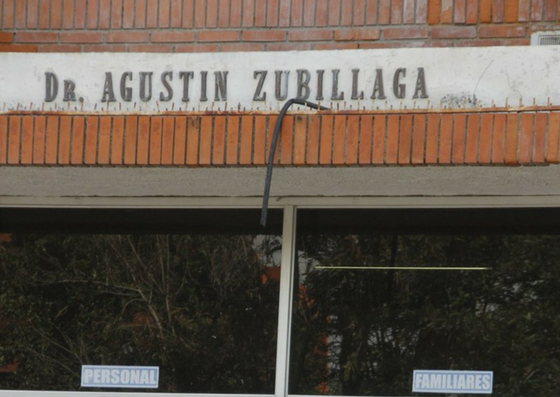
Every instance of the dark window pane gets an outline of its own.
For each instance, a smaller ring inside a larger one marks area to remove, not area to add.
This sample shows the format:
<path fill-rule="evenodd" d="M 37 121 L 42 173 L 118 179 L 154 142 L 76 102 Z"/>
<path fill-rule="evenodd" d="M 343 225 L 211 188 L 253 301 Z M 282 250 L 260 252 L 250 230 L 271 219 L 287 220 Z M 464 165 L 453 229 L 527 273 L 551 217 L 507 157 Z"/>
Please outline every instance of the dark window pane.
<path fill-rule="evenodd" d="M 295 282 L 298 293 L 293 309 L 292 341 L 290 369 L 290 392 L 296 394 L 332 394 L 352 396 L 398 396 L 421 395 L 412 393 L 412 377 L 414 369 L 494 371 L 494 396 L 505 397 L 540 395 L 551 396 L 560 394 L 560 235 L 501 234 L 495 223 L 490 231 L 472 226 L 465 235 L 454 224 L 451 231 L 444 226 L 427 234 L 407 233 L 407 225 L 397 225 L 386 235 L 375 225 L 367 232 L 362 221 L 356 234 L 347 218 L 346 234 L 336 234 L 334 224 L 328 235 L 302 226 L 298 238 L 298 269 Z M 421 225 L 417 224 L 416 233 L 421 232 Z"/>
<path fill-rule="evenodd" d="M 80 372 L 82 364 L 101 365 L 159 366 L 159 389 L 133 390 L 139 392 L 224 393 L 274 393 L 281 238 L 277 235 L 237 234 L 228 229 L 226 234 L 106 234 L 14 233 L 0 235 L 0 389 L 19 390 L 80 390 Z"/>

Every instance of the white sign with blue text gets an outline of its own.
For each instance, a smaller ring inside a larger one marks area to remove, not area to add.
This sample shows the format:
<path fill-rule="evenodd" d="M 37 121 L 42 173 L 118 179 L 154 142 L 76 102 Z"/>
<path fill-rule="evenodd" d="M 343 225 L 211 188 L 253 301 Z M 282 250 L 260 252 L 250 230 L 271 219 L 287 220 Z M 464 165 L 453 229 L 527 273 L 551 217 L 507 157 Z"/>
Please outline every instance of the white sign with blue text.
<path fill-rule="evenodd" d="M 82 365 L 81 387 L 98 387 L 121 388 L 158 388 L 159 378 L 159 367 L 155 366 L 113 366 L 91 365 Z"/>
<path fill-rule="evenodd" d="M 493 384 L 493 371 L 456 371 L 434 370 L 415 370 L 413 374 L 413 392 L 428 393 L 433 393 L 474 394 L 492 394 Z"/>

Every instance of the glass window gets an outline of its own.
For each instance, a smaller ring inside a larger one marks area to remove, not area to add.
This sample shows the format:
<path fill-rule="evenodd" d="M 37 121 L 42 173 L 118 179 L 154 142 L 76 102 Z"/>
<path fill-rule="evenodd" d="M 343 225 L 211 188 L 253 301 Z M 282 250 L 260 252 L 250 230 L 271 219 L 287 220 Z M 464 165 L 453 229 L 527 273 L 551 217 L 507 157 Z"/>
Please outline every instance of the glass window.
<path fill-rule="evenodd" d="M 58 219 L 65 227 L 57 226 L 52 213 L 38 211 L 43 222 L 23 211 L 19 223 L 13 212 L 5 215 L 0 238 L 0 388 L 11 390 L 50 390 L 71 391 L 96 389 L 80 389 L 81 365 L 159 366 L 159 388 L 139 391 L 152 392 L 207 393 L 274 393 L 281 241 L 279 224 L 282 212 L 273 210 L 269 229 L 263 233 L 258 230 L 258 211 L 209 212 L 180 210 L 169 213 L 157 211 L 148 216 L 144 211 L 74 212 Z M 166 217 L 183 220 L 184 233 L 164 233 Z M 204 224 L 221 216 L 225 217 L 222 226 Z M 132 389 L 105 387 L 101 390 L 128 391 Z M 236 227 L 228 220 L 230 216 L 241 221 Z M 74 233 L 63 233 L 61 229 L 76 229 Z"/>
<path fill-rule="evenodd" d="M 300 221 L 297 240 L 297 265 L 292 323 L 289 389 L 292 394 L 324 394 L 354 396 L 393 396 L 424 395 L 412 393 L 413 370 L 493 371 L 493 396 L 557 395 L 560 389 L 560 237 L 557 233 L 558 211 L 520 213 L 513 211 L 436 211 L 430 220 L 423 211 L 333 211 L 309 210 L 298 212 Z"/>

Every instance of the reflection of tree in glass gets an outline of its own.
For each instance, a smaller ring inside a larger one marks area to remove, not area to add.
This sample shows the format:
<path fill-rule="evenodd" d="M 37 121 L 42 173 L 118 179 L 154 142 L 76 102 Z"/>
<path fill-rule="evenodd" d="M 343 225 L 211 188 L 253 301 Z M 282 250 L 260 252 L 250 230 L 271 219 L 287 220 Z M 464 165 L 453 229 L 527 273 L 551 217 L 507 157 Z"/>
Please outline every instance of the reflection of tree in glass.
<path fill-rule="evenodd" d="M 291 392 L 302 394 L 383 395 L 410 395 L 413 369 L 494 370 L 494 396 L 560 396 L 560 238 L 556 236 L 423 236 L 419 235 L 391 236 L 330 236 L 306 235 L 299 240 L 299 264 L 302 269 L 299 282 L 304 293 L 294 307 L 295 316 L 292 334 Z M 490 271 L 398 270 L 314 270 L 315 266 L 435 266 L 492 267 Z"/>
<path fill-rule="evenodd" d="M 3 324 L 0 328 L 0 365 L 18 361 L 18 372 L 0 377 L 0 389 L 76 390 L 79 386 L 81 364 L 128 365 L 160 365 L 160 391 L 266 393 L 273 393 L 278 307 L 278 285 L 268 262 L 279 248 L 279 240 L 273 237 L 229 236 L 193 236 L 163 235 L 157 236 L 75 235 L 17 236 L 0 247 L 0 314 Z"/>

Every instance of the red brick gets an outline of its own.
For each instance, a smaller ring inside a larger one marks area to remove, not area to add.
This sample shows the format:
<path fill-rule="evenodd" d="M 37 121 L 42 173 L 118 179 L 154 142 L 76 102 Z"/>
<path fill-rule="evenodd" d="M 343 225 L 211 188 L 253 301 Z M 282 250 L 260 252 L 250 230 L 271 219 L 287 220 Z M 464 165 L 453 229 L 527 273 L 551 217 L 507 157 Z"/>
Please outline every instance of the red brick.
<path fill-rule="evenodd" d="M 442 24 L 448 24 L 452 23 L 453 15 L 453 0 L 441 0 L 440 20 Z"/>
<path fill-rule="evenodd" d="M 492 0 L 492 10 L 491 8 L 492 16 L 492 22 L 503 22 L 504 18 L 505 7 L 504 0 Z"/>
<path fill-rule="evenodd" d="M 425 151 L 426 131 L 426 114 L 415 114 L 413 120 L 412 143 L 412 147 L 411 164 L 423 164 L 424 162 Z"/>
<path fill-rule="evenodd" d="M 526 34 L 526 27 L 522 26 L 512 25 L 514 26 L 505 25 L 503 26 L 481 26 L 479 29 L 479 34 L 481 38 L 496 38 L 503 37 L 501 38 L 514 37 L 524 37 Z"/>
<path fill-rule="evenodd" d="M 359 41 L 378 40 L 380 37 L 380 30 L 376 28 L 357 28 L 353 29 L 343 29 L 334 31 L 334 39 L 337 41 Z"/>
<path fill-rule="evenodd" d="M 15 45 L 7 44 L 9 45 L 0 44 L 0 53 L 7 52 L 29 53 L 35 52 L 39 52 L 39 46 L 35 45 Z"/>
<path fill-rule="evenodd" d="M 181 165 L 185 164 L 186 140 L 186 130 L 187 132 L 186 117 L 184 116 L 179 116 L 175 118 L 175 130 L 174 135 L 175 137 L 173 151 L 173 164 L 177 165 Z"/>
<path fill-rule="evenodd" d="M 195 38 L 194 32 L 190 31 L 154 31 L 151 35 L 151 42 L 176 42 L 180 43 L 193 42 Z"/>
<path fill-rule="evenodd" d="M 213 28 L 217 26 L 218 14 L 218 5 L 217 0 L 206 0 L 206 27 Z"/>
<path fill-rule="evenodd" d="M 351 25 L 355 26 L 361 26 L 365 24 L 366 10 L 366 0 L 355 0 L 354 7 L 353 17 Z"/>
<path fill-rule="evenodd" d="M 62 7 L 62 28 L 66 29 L 70 29 L 73 28 L 74 10 L 74 1 L 72 0 L 63 0 Z"/>
<path fill-rule="evenodd" d="M 45 160 L 45 138 L 46 116 L 35 116 L 35 125 L 33 129 L 33 164 L 44 164 Z M 2 144 L 2 123 L 0 118 L 0 161 L 1 163 L 2 152 L 1 148 Z M 6 153 L 5 149 L 3 153 Z"/>
<path fill-rule="evenodd" d="M 187 131 L 186 156 L 186 161 L 185 159 L 187 165 L 198 165 L 199 146 L 200 124 L 200 117 L 194 116 L 190 116 L 186 118 Z"/>
<path fill-rule="evenodd" d="M 358 164 L 364 165 L 371 164 L 372 153 L 373 131 L 373 122 L 374 116 L 369 114 L 364 114 L 360 115 L 359 142 Z"/>
<path fill-rule="evenodd" d="M 452 146 L 453 114 L 441 114 L 440 122 L 439 143 L 438 160 L 438 164 L 451 164 Z"/>
<path fill-rule="evenodd" d="M 345 165 L 354 165 L 358 164 L 358 152 L 360 128 L 360 115 L 348 115 L 346 125 L 346 142 Z"/>
<path fill-rule="evenodd" d="M 239 156 L 239 165 L 250 165 L 252 162 L 252 153 L 253 131 L 253 115 L 245 115 L 241 117 L 241 129 L 240 133 Z"/>
<path fill-rule="evenodd" d="M 299 114 L 294 116 L 293 137 L 293 157 L 292 164 L 299 166 L 304 165 L 306 161 L 305 157 L 306 151 L 307 120 L 307 116 Z"/>
<path fill-rule="evenodd" d="M 453 118 L 454 118 L 453 129 L 452 152 L 452 164 L 464 164 L 465 160 L 465 151 L 466 129 L 466 114 L 455 114 Z"/>
<path fill-rule="evenodd" d="M 99 124 L 99 116 L 88 116 L 86 120 L 85 144 L 84 159 L 84 164 L 96 164 L 97 145 L 97 141 Z"/>
<path fill-rule="evenodd" d="M 171 19 L 170 26 L 173 28 L 180 28 L 182 25 L 182 0 L 171 0 Z"/>
<path fill-rule="evenodd" d="M 230 7 L 231 11 L 230 12 L 230 22 L 229 27 L 240 27 L 242 23 L 242 11 L 243 13 L 242 7 L 243 3 L 241 2 L 244 0 L 231 0 Z"/>
<path fill-rule="evenodd" d="M 211 165 L 212 145 L 212 118 L 207 115 L 204 115 L 199 117 L 200 128 L 200 132 L 198 160 L 199 165 Z"/>
<path fill-rule="evenodd" d="M 546 128 L 547 128 L 548 113 L 540 112 L 536 114 L 535 119 L 534 128 L 533 143 L 532 162 L 536 164 L 540 164 L 544 163 L 545 157 Z"/>
<path fill-rule="evenodd" d="M 319 140 L 320 136 L 319 131 L 321 115 L 317 114 L 310 114 L 306 116 L 307 134 L 307 139 L 304 157 L 305 157 L 305 163 L 308 165 L 318 165 L 319 159 Z"/>
<path fill-rule="evenodd" d="M 560 117 L 560 113 L 557 112 L 549 114 L 548 129 L 545 158 L 547 162 L 554 163 L 558 162 L 559 158 L 559 143 Z"/>
<path fill-rule="evenodd" d="M 328 12 L 328 0 L 316 0 L 316 11 L 315 26 L 320 27 L 322 27 L 327 26 Z"/>
<path fill-rule="evenodd" d="M 521 22 L 525 22 L 530 20 L 530 18 L 531 0 L 519 0 L 519 6 L 518 21 Z"/>
<path fill-rule="evenodd" d="M 110 28 L 111 18 L 111 0 L 99 0 L 99 18 L 98 25 L 99 29 L 108 29 Z"/>
<path fill-rule="evenodd" d="M 278 25 L 283 27 L 287 27 L 290 26 L 291 12 L 290 6 L 291 4 L 291 0 L 278 0 L 280 1 L 279 10 L 279 21 Z"/>
<path fill-rule="evenodd" d="M 24 165 L 28 165 L 32 164 L 33 158 L 33 134 L 34 126 L 33 128 L 34 120 L 34 116 L 25 116 L 22 118 L 21 139 L 21 144 L 20 163 Z"/>
<path fill-rule="evenodd" d="M 27 0 L 26 27 L 29 29 L 33 29 L 37 28 L 38 24 L 38 18 L 39 0 Z M 0 6 L 0 26 L 2 19 L 1 20 L 2 11 Z"/>
<path fill-rule="evenodd" d="M 533 133 L 534 119 L 535 113 L 522 113 L 521 116 L 521 120 L 519 130 L 519 143 L 517 151 L 518 151 L 519 161 L 520 164 L 531 164 Z"/>
<path fill-rule="evenodd" d="M 291 9 L 291 25 L 289 26 L 295 27 L 302 26 L 303 24 L 303 10 L 304 0 L 292 0 Z"/>
<path fill-rule="evenodd" d="M 53 165 L 57 163 L 58 136 L 59 128 L 59 117 L 55 116 L 49 116 L 47 119 L 47 126 L 45 136 L 45 164 Z"/>
<path fill-rule="evenodd" d="M 3 5 L 2 14 L 1 12 L 2 18 L 2 28 L 6 29 L 10 29 L 14 27 L 14 1 L 17 1 L 15 0 L 4 0 Z"/>
<path fill-rule="evenodd" d="M 319 50 L 331 50 L 352 49 L 357 49 L 358 47 L 358 43 L 352 42 L 335 42 L 333 43 L 315 43 L 311 45 L 312 49 Z"/>
<path fill-rule="evenodd" d="M 146 27 L 150 28 L 154 28 L 157 27 L 158 19 L 157 20 L 158 8 L 158 0 L 147 0 L 146 11 Z"/>
<path fill-rule="evenodd" d="M 112 128 L 112 116 L 100 116 L 99 119 L 98 142 L 97 160 L 97 164 L 104 165 L 108 165 L 110 160 L 110 155 Z"/>
<path fill-rule="evenodd" d="M 72 44 L 44 44 L 38 46 L 38 51 L 41 52 L 81 52 L 82 50 L 82 45 Z"/>
<path fill-rule="evenodd" d="M 308 42 L 298 42 L 296 43 L 271 43 L 266 45 L 266 49 L 269 51 L 303 51 L 311 49 L 311 44 Z"/>
<path fill-rule="evenodd" d="M 125 124 L 125 128 L 123 141 L 124 163 L 126 165 L 134 165 L 136 162 L 136 156 L 138 129 L 138 117 L 134 115 L 129 115 L 131 116 L 126 116 Z"/>
<path fill-rule="evenodd" d="M 240 37 L 240 32 L 236 30 L 231 31 L 229 30 L 211 30 L 207 31 L 202 31 L 198 33 L 198 41 L 203 42 L 228 42 L 239 41 Z"/>
<path fill-rule="evenodd" d="M 493 121 L 493 114 L 487 113 L 482 113 L 480 123 L 479 141 L 478 160 L 480 164 L 490 164 L 491 162 L 492 139 Z"/>
<path fill-rule="evenodd" d="M 70 153 L 71 147 L 70 147 L 72 128 L 72 116 L 61 116 L 60 119 L 59 129 L 58 148 L 58 155 L 57 164 L 61 165 L 65 165 L 70 164 Z"/>
<path fill-rule="evenodd" d="M 119 165 L 123 164 L 123 157 L 124 135 L 124 126 L 125 118 L 122 116 L 114 116 L 113 118 L 112 127 L 111 144 L 110 163 L 113 165 Z"/>
<path fill-rule="evenodd" d="M 391 0 L 391 14 L 390 23 L 394 25 L 399 25 L 403 23 L 403 0 Z"/>
<path fill-rule="evenodd" d="M 242 32 L 241 39 L 243 41 L 270 42 L 269 41 L 286 41 L 286 31 L 282 30 L 246 30 Z"/>
<path fill-rule="evenodd" d="M 8 116 L 4 115 L 0 115 L 0 165 L 7 164 L 8 132 Z"/>
<path fill-rule="evenodd" d="M 531 11 L 531 21 L 538 22 L 543 20 L 543 7 L 544 5 L 543 0 L 533 0 L 531 4 L 532 4 Z"/>
<path fill-rule="evenodd" d="M 9 120 L 8 141 L 8 147 L 7 164 L 18 164 L 20 161 L 20 154 L 21 132 L 21 117 L 15 116 L 10 116 Z"/>
<path fill-rule="evenodd" d="M 383 115 L 374 115 L 373 118 L 373 133 L 371 155 L 371 164 L 383 164 L 385 161 L 384 155 L 387 120 L 387 116 Z"/>
<path fill-rule="evenodd" d="M 341 8 L 340 25 L 343 26 L 351 26 L 353 21 L 353 13 L 354 15 L 356 5 L 355 4 L 355 0 L 351 0 L 349 3 L 348 0 L 343 0 L 341 4 Z M 351 3 L 354 2 L 354 4 Z"/>
<path fill-rule="evenodd" d="M 165 44 L 139 44 L 135 45 L 128 45 L 129 52 L 137 52 L 158 53 L 167 53 L 172 52 L 173 48 L 171 45 Z"/>
<path fill-rule="evenodd" d="M 477 34 L 477 29 L 473 26 L 435 26 L 430 29 L 430 37 L 436 39 L 447 39 L 470 38 L 475 38 Z"/>
<path fill-rule="evenodd" d="M 149 158 L 150 131 L 150 126 L 151 116 L 140 116 L 138 119 L 138 133 L 137 142 L 136 165 L 147 165 Z"/>
<path fill-rule="evenodd" d="M 288 37 L 289 41 L 323 41 L 332 40 L 333 35 L 333 31 L 330 29 L 305 29 L 301 30 L 300 29 L 296 30 L 292 30 L 288 32 L 289 36 Z"/>
<path fill-rule="evenodd" d="M 466 23 L 469 24 L 476 24 L 478 21 L 478 8 L 479 0 L 467 0 L 466 9 Z"/>
<path fill-rule="evenodd" d="M 94 29 L 97 28 L 98 24 L 98 19 L 99 5 L 98 0 L 89 0 L 86 2 L 87 6 L 87 14 L 86 27 L 90 29 Z"/>
<path fill-rule="evenodd" d="M 11 43 L 13 39 L 13 35 L 12 33 L 4 32 L 0 32 L 0 43 Z"/>
<path fill-rule="evenodd" d="M 278 18 L 279 14 L 278 1 L 280 0 L 268 0 L 267 3 L 268 4 L 267 9 L 266 22 L 266 26 L 271 27 L 279 26 L 278 25 Z"/>
<path fill-rule="evenodd" d="M 557 0 L 545 0 L 544 9 L 544 20 L 547 21 L 558 21 L 558 12 L 560 12 L 560 7 L 558 7 L 558 3 Z"/>
<path fill-rule="evenodd" d="M 162 116 L 151 116 L 149 147 L 149 161 L 148 159 L 150 165 L 160 165 L 161 163 L 162 127 Z"/>
<path fill-rule="evenodd" d="M 174 146 L 173 148 L 174 143 L 175 117 L 167 116 L 163 118 L 162 144 L 161 161 L 161 165 L 173 165 Z M 210 118 L 210 116 L 207 117 Z"/>
<path fill-rule="evenodd" d="M 74 5 L 75 5 L 74 18 L 74 28 L 77 29 L 81 29 L 86 27 L 86 11 L 87 7 L 86 0 L 75 0 Z"/>
<path fill-rule="evenodd" d="M 304 0 L 303 7 L 303 20 L 302 25 L 308 27 L 316 26 L 315 25 L 315 14 L 316 0 Z"/>
<path fill-rule="evenodd" d="M 492 0 L 480 0 L 479 13 L 480 22 L 483 23 L 488 23 L 492 21 Z"/>
<path fill-rule="evenodd" d="M 494 118 L 492 136 L 492 152 L 491 160 L 493 164 L 500 164 L 504 163 L 505 159 L 505 132 L 506 114 L 496 114 Z"/>
<path fill-rule="evenodd" d="M 15 36 L 15 41 L 19 43 L 53 43 L 58 41 L 58 34 L 53 32 L 17 32 Z"/>
<path fill-rule="evenodd" d="M 219 0 L 219 8 L 218 21 L 217 26 L 222 28 L 226 28 L 230 26 L 229 24 L 230 22 L 230 0 Z"/>
<path fill-rule="evenodd" d="M 275 124 L 278 118 L 277 115 L 270 115 L 266 116 L 266 123 L 267 139 L 265 157 L 265 163 L 269 165 L 269 158 L 272 150 L 273 132 L 275 128 Z M 277 144 L 273 158 L 272 163 L 279 164 L 279 148 Z"/>
<path fill-rule="evenodd" d="M 321 119 L 320 147 L 319 148 L 319 164 L 323 165 L 327 165 L 331 164 L 332 160 L 332 152 L 333 130 L 334 120 L 333 115 L 329 114 L 324 114 Z"/>
<path fill-rule="evenodd" d="M 518 20 L 519 4 L 519 0 L 505 0 L 505 16 L 504 18 L 505 22 L 517 22 Z"/>
<path fill-rule="evenodd" d="M 456 24 L 464 24 L 466 21 L 466 0 L 455 0 L 454 7 L 454 17 L 453 22 Z"/>
<path fill-rule="evenodd" d="M 467 121 L 466 141 L 465 148 L 465 164 L 476 164 L 478 161 L 479 133 L 480 129 L 480 114 L 469 114 Z"/>
<path fill-rule="evenodd" d="M 403 9 L 403 23 L 406 24 L 411 24 L 415 23 L 416 10 L 415 7 L 416 5 L 414 0 L 404 0 Z"/>
<path fill-rule="evenodd" d="M 122 27 L 123 17 L 123 0 L 112 0 L 111 5 L 111 25 L 110 25 L 112 29 L 118 29 Z"/>
<path fill-rule="evenodd" d="M 148 42 L 148 32 L 144 31 L 116 31 L 114 32 L 108 32 L 106 35 L 106 41 L 109 43 L 139 43 Z"/>
<path fill-rule="evenodd" d="M 215 44 L 188 44 L 184 45 L 176 45 L 175 48 L 175 52 L 179 53 L 187 53 L 194 52 L 192 53 L 203 52 L 218 52 L 220 48 L 219 49 L 219 45 Z"/>
<path fill-rule="evenodd" d="M 265 51 L 265 44 L 251 43 L 227 43 L 221 45 L 221 51 L 226 52 L 237 52 L 258 51 Z"/>
<path fill-rule="evenodd" d="M 212 164 L 215 165 L 220 166 L 224 165 L 225 159 L 225 139 L 226 137 L 225 132 L 227 116 L 219 115 L 214 117 L 213 139 L 212 154 Z"/>
<path fill-rule="evenodd" d="M 505 159 L 506 165 L 517 165 L 519 162 L 518 152 L 519 148 L 519 117 L 517 113 L 507 114 L 506 122 Z"/>
<path fill-rule="evenodd" d="M 399 131 L 398 152 L 398 164 L 410 164 L 411 160 L 412 138 L 412 115 L 406 114 L 401 116 Z"/>
<path fill-rule="evenodd" d="M 75 165 L 79 164 L 83 164 L 84 141 L 85 125 L 85 116 L 74 116 L 72 122 L 72 140 L 71 157 L 70 162 Z"/>
<path fill-rule="evenodd" d="M 255 0 L 255 9 L 254 22 L 254 26 L 259 27 L 264 27 L 266 26 L 266 22 L 267 0 Z"/>
<path fill-rule="evenodd" d="M 373 25 L 377 24 L 377 0 L 366 0 L 366 21 L 365 21 L 367 25 Z"/>
<path fill-rule="evenodd" d="M 24 0 L 20 0 L 15 2 L 15 28 L 24 28 L 26 25 L 26 8 L 26 1 Z"/>
<path fill-rule="evenodd" d="M 427 38 L 428 34 L 428 31 L 426 27 L 404 27 L 406 28 L 398 27 L 388 27 L 383 29 L 383 38 L 388 40 L 397 39 L 416 39 Z"/>
<path fill-rule="evenodd" d="M 53 29 L 61 29 L 62 27 L 62 0 L 51 0 L 50 9 L 50 28 Z"/>
<path fill-rule="evenodd" d="M 287 165 L 292 163 L 293 159 L 293 155 L 292 148 L 293 150 L 294 127 L 294 115 L 289 115 L 284 118 L 282 123 L 282 127 L 280 133 L 279 145 L 280 151 L 280 164 Z"/>
<path fill-rule="evenodd" d="M 103 42 L 103 38 L 102 33 L 98 32 L 83 32 L 73 31 L 71 32 L 64 32 L 60 33 L 60 39 L 61 43 L 99 43 Z"/>
<path fill-rule="evenodd" d="M 438 144 L 439 140 L 440 120 L 440 114 L 436 113 L 430 113 L 428 115 L 426 137 L 425 159 L 425 163 L 429 165 L 433 165 L 438 163 Z"/>
<path fill-rule="evenodd" d="M 400 116 L 392 114 L 387 117 L 386 143 L 385 160 L 385 164 L 397 164 L 398 157 L 399 131 L 400 127 L 399 126 Z"/>
<path fill-rule="evenodd" d="M 416 3 L 416 7 L 415 22 L 418 24 L 425 24 L 427 23 L 428 11 L 428 0 L 417 0 Z"/>
<path fill-rule="evenodd" d="M 134 23 L 134 27 L 137 28 L 144 28 L 146 25 L 146 17 L 147 11 L 146 9 L 147 5 L 147 1 L 145 0 L 136 0 L 135 2 Z"/>
<path fill-rule="evenodd" d="M 428 7 L 428 23 L 431 24 L 438 24 L 440 20 L 441 7 L 441 3 L 440 0 L 429 0 Z"/>
<path fill-rule="evenodd" d="M 158 27 L 161 28 L 169 28 L 170 26 L 170 17 L 171 7 L 170 0 L 159 0 L 158 8 L 157 13 L 158 11 Z"/>
<path fill-rule="evenodd" d="M 254 128 L 255 134 L 254 138 L 253 161 L 254 165 L 265 165 L 266 148 L 267 128 L 267 116 L 261 115 L 254 115 Z M 216 122 L 215 125 L 215 136 L 218 131 L 216 128 Z M 223 155 L 221 160 L 223 163 Z M 215 145 L 216 148 L 216 142 Z"/>
<path fill-rule="evenodd" d="M 123 0 L 122 21 L 122 27 L 125 29 L 129 29 L 134 27 L 134 0 Z"/>
<path fill-rule="evenodd" d="M 83 51 L 86 52 L 124 52 L 128 49 L 128 45 L 111 45 L 101 44 L 97 45 L 93 44 L 95 45 L 84 45 L 83 47 Z"/>
<path fill-rule="evenodd" d="M 240 117 L 230 115 L 227 119 L 227 130 L 226 145 L 225 164 L 230 165 L 236 165 L 238 157 L 239 133 Z"/>
<path fill-rule="evenodd" d="M 254 0 L 243 0 L 242 26 L 246 27 L 250 27 L 254 26 L 254 16 L 255 12 L 254 7 Z"/>
<path fill-rule="evenodd" d="M 329 4 L 328 25 L 331 26 L 338 26 L 340 23 L 340 15 L 341 1 L 349 1 L 347 0 L 329 0 Z"/>

